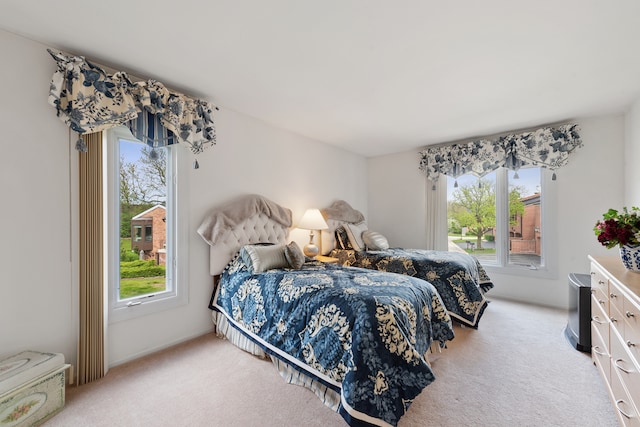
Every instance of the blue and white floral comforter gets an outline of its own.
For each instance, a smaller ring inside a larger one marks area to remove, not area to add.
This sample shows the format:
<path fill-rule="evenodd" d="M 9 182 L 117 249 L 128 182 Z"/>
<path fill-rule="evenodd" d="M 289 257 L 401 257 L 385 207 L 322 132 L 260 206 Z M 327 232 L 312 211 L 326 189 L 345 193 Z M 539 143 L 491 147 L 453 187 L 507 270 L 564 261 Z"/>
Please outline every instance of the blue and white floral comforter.
<path fill-rule="evenodd" d="M 277 269 L 253 275 L 239 256 L 226 267 L 212 298 L 210 308 L 222 312 L 234 326 L 268 352 L 339 393 L 341 397 L 340 413 L 349 425 L 395 425 L 414 399 L 435 377 L 425 357 L 432 342 L 443 344 L 454 336 L 450 318 L 437 292 L 431 284 L 414 277 L 316 262 L 306 262 L 300 270 Z"/>
<path fill-rule="evenodd" d="M 484 293 L 494 286 L 483 267 L 477 259 L 469 254 L 456 252 L 415 249 L 390 248 L 386 250 L 374 251 L 356 251 L 352 249 L 335 249 L 328 255 L 338 258 L 342 265 L 358 267 L 414 276 L 425 280 L 433 284 L 439 293 L 450 315 L 456 320 L 464 324 L 477 328 L 480 319 L 487 305 Z"/>

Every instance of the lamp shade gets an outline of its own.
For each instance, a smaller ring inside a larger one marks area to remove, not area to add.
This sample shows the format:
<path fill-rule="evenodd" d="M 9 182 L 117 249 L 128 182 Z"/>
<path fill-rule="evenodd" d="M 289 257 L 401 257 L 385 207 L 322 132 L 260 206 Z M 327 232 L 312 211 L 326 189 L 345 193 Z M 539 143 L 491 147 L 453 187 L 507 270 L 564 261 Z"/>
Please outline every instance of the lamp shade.
<path fill-rule="evenodd" d="M 310 230 L 319 230 L 328 229 L 328 226 L 321 213 L 319 209 L 308 209 L 304 214 L 298 224 L 298 228 Z"/>

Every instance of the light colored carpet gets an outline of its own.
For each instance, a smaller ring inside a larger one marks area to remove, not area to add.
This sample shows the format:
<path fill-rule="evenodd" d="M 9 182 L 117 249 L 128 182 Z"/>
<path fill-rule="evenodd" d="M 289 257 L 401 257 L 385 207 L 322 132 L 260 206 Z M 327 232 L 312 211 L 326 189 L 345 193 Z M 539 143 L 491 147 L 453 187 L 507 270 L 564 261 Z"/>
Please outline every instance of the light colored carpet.
<path fill-rule="evenodd" d="M 477 330 L 456 326 L 456 337 L 443 352 L 430 357 L 437 380 L 420 394 L 400 422 L 398 427 L 449 426 L 618 426 L 614 410 L 590 356 L 572 348 L 563 335 L 567 317 L 565 311 L 500 300 L 492 300 Z M 309 390 L 285 383 L 270 362 L 261 360 L 241 351 L 228 342 L 210 334 L 144 358 L 113 368 L 104 379 L 84 386 L 67 388 L 67 402 L 63 411 L 47 422 L 45 427 L 102 426 L 345 426 L 343 419 L 324 405 Z"/>

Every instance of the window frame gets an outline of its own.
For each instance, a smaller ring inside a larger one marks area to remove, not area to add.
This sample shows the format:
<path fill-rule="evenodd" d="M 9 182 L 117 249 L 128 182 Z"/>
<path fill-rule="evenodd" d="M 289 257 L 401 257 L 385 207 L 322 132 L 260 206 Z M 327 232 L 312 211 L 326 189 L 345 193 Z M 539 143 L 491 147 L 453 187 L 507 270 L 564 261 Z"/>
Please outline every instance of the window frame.
<path fill-rule="evenodd" d="M 488 274 L 501 274 L 540 278 L 557 278 L 557 240 L 552 236 L 557 236 L 557 223 L 556 219 L 557 205 L 557 193 L 556 182 L 552 180 L 553 171 L 540 167 L 541 177 L 541 227 L 543 234 L 541 240 L 541 266 L 509 264 L 509 241 L 508 174 L 514 172 L 504 168 L 499 168 L 496 173 L 496 263 L 479 260 Z M 445 219 L 447 215 L 447 191 L 443 192 L 445 200 L 443 204 L 445 211 Z"/>
<path fill-rule="evenodd" d="M 185 170 L 185 157 L 177 146 L 169 147 L 167 155 L 167 241 L 173 241 L 173 245 L 167 245 L 166 260 L 167 265 L 171 264 L 171 268 L 167 270 L 167 290 L 153 295 L 146 295 L 120 300 L 119 295 L 120 260 L 119 255 L 120 234 L 119 219 L 119 139 L 139 142 L 126 127 L 121 126 L 105 131 L 105 140 L 103 144 L 105 166 L 103 179 L 107 186 L 104 192 L 104 205 L 106 221 L 104 229 L 105 253 L 105 281 L 107 285 L 109 316 L 109 324 L 144 316 L 188 304 L 188 285 L 187 269 L 181 260 L 187 260 L 187 214 L 184 200 L 187 193 L 186 176 L 178 179 L 180 170 Z"/>

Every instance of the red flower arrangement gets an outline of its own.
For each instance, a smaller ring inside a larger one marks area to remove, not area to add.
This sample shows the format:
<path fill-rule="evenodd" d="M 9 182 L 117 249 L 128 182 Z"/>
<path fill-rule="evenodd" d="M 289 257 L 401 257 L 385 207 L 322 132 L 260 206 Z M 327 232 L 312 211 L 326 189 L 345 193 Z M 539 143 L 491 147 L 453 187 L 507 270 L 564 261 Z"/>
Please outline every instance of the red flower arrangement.
<path fill-rule="evenodd" d="M 598 221 L 593 229 L 598 240 L 602 245 L 608 248 L 612 248 L 616 246 L 635 245 L 640 244 L 640 208 L 636 207 L 632 207 L 630 212 L 625 206 L 621 212 L 610 208 L 603 216 L 603 220 Z"/>

